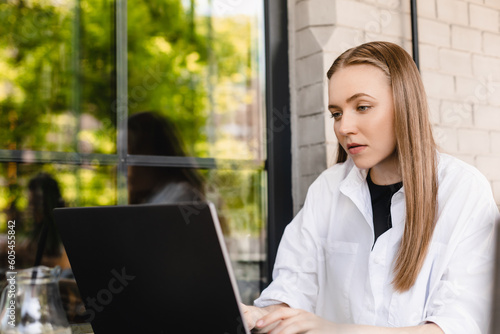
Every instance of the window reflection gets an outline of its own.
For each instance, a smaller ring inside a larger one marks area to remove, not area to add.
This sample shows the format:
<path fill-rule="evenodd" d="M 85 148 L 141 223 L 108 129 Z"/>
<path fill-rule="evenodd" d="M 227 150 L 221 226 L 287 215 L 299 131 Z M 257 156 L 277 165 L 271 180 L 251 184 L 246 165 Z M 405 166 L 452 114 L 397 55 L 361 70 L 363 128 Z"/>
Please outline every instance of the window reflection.
<path fill-rule="evenodd" d="M 113 1 L 99 0 L 69 0 L 47 1 L 36 0 L 32 1 L 0 1 L 0 16 L 2 20 L 0 33 L 0 127 L 9 131 L 0 131 L 0 149 L 95 153 L 116 153 L 115 116 L 111 106 L 116 94 L 113 76 L 115 64 L 113 45 L 114 20 L 110 20 L 113 13 Z"/>
<path fill-rule="evenodd" d="M 17 244 L 17 254 L 19 258 L 27 261 L 25 265 L 19 264 L 22 266 L 45 265 L 49 267 L 54 267 L 58 265 L 64 270 L 70 267 L 69 263 L 56 228 L 54 218 L 52 213 L 53 209 L 66 206 L 60 190 L 59 184 L 51 174 L 42 172 L 30 179 L 28 183 L 28 219 L 33 223 L 27 238 L 24 244 Z M 42 262 L 42 255 L 45 255 Z"/>
<path fill-rule="evenodd" d="M 265 195 L 267 190 L 265 172 L 257 170 L 242 170 L 204 170 L 203 174 L 207 180 L 207 198 L 216 205 L 219 216 L 223 218 L 226 225 L 225 238 L 230 257 L 232 262 L 243 302 L 251 304 L 260 292 L 260 285 L 265 283 L 265 275 L 263 271 L 266 259 L 265 239 L 266 235 L 265 213 L 267 209 L 265 205 L 266 199 Z"/>
<path fill-rule="evenodd" d="M 262 170 L 204 170 L 186 169 L 201 176 L 204 180 L 205 198 L 215 204 L 230 257 L 232 261 L 242 298 L 245 302 L 250 303 L 256 298 L 260 290 L 260 285 L 264 284 L 262 271 L 266 261 L 265 240 L 266 235 L 265 198 L 266 185 L 265 174 Z M 134 170 L 133 174 L 129 176 L 129 184 L 131 183 L 130 176 L 140 180 L 152 178 L 153 180 L 164 172 L 170 175 L 182 175 L 182 168 L 148 167 L 135 166 L 142 167 Z M 200 194 L 196 191 L 185 197 L 185 201 L 195 201 L 200 200 Z M 160 198 L 163 203 L 167 202 L 165 198 Z M 158 198 L 159 194 L 155 194 L 152 198 Z M 161 258 L 158 263 L 161 265 Z"/>
<path fill-rule="evenodd" d="M 130 165 L 128 169 L 129 204 L 152 203 L 173 203 L 178 202 L 201 201 L 205 199 L 204 180 L 196 169 L 188 168 L 162 167 L 151 167 Z M 149 111 L 132 115 L 128 121 L 128 154 L 141 155 L 186 156 L 184 146 L 176 125 L 165 117 L 155 112 Z"/>
<path fill-rule="evenodd" d="M 128 0 L 127 27 L 127 96 L 123 102 L 117 97 L 116 10 L 120 11 L 114 0 L 14 0 L 0 2 L 0 16 L 5 23 L 0 26 L 0 144 L 0 150 L 20 151 L 21 158 L 0 164 L 0 251 L 4 251 L 8 219 L 16 220 L 18 238 L 31 248 L 18 258 L 19 268 L 32 266 L 37 246 L 33 241 L 37 233 L 37 195 L 29 190 L 30 181 L 46 174 L 56 182 L 66 206 L 99 206 L 117 204 L 117 192 L 128 192 L 129 203 L 163 203 L 188 200 L 208 199 L 216 204 L 244 302 L 249 303 L 256 297 L 263 277 L 266 199 L 267 183 L 264 169 L 264 45 L 262 1 L 239 2 L 237 6 L 221 8 L 216 2 L 207 0 Z M 125 170 L 117 156 L 117 118 L 130 116 L 128 144 L 129 155 L 144 157 L 127 166 L 128 190 L 121 181 Z M 184 168 L 166 162 L 149 164 L 156 156 L 214 158 L 213 169 Z M 68 160 L 56 158 L 51 163 L 39 153 L 55 152 L 98 154 L 96 158 L 82 159 L 80 154 L 67 154 Z M 51 256 L 59 257 L 61 266 L 67 268 L 63 253 L 57 253 L 50 240 L 41 262 L 52 266 Z M 5 271 L 7 257 L 0 253 L 0 277 Z M 221 159 L 231 159 L 229 170 L 218 164 Z M 239 160 L 252 160 L 250 164 L 237 165 Z"/>
<path fill-rule="evenodd" d="M 9 221 L 15 221 L 15 269 L 24 269 L 39 264 L 51 267 L 58 265 L 63 269 L 59 286 L 63 303 L 68 319 L 72 323 L 78 323 L 85 322 L 87 318 L 76 283 L 72 277 L 71 268 L 52 216 L 52 208 L 66 206 L 88 206 L 111 205 L 116 204 L 116 168 L 112 166 L 73 166 L 53 164 L 26 164 L 10 162 L 11 163 L 0 163 L 0 281 L 4 280 L 8 265 L 8 230 L 7 226 Z M 37 262 L 37 254 L 42 256 Z"/>
<path fill-rule="evenodd" d="M 181 129 L 180 134 L 186 145 L 187 154 L 191 156 L 227 159 L 264 159 L 262 141 L 264 111 L 263 20 L 262 3 L 258 1 L 242 3 L 236 8 L 220 11 L 218 4 L 205 1 L 150 1 L 128 0 L 128 107 L 130 115 L 145 110 L 160 110 Z"/>
<path fill-rule="evenodd" d="M 112 205 L 116 204 L 116 175 L 115 168 L 111 166 L 70 166 L 50 164 L 32 164 L 0 163 L 0 247 L 2 254 L 0 254 L 0 271 L 2 275 L 7 270 L 6 255 L 7 221 L 16 220 L 16 245 L 20 245 L 16 252 L 16 268 L 21 269 L 33 266 L 43 224 L 48 225 L 45 247 L 41 263 L 48 266 L 60 265 L 63 269 L 70 268 L 62 248 L 51 216 L 52 208 L 63 206 L 89 206 Z"/>

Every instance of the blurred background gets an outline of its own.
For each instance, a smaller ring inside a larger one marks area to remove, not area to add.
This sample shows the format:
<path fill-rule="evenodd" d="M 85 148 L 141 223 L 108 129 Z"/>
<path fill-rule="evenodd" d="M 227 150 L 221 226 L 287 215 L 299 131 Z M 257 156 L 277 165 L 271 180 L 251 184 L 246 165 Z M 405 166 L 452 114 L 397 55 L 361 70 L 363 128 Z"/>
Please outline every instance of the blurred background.
<path fill-rule="evenodd" d="M 64 270 L 70 267 L 54 226 L 51 209 L 63 206 L 94 206 L 156 202 L 170 202 L 208 199 L 217 205 L 244 300 L 249 303 L 256 297 L 266 277 L 263 267 L 266 259 L 265 237 L 266 233 L 267 192 L 265 135 L 265 96 L 264 9 L 262 1 L 246 2 L 235 8 L 221 7 L 211 1 L 148 1 L 130 0 L 126 2 L 100 0 L 0 1 L 0 157 L 0 241 L 2 270 L 7 269 L 6 236 L 8 220 L 16 220 L 16 265 L 18 269 L 33 266 L 42 224 L 48 224 L 50 232 L 42 263 L 49 266 L 60 265 Z"/>

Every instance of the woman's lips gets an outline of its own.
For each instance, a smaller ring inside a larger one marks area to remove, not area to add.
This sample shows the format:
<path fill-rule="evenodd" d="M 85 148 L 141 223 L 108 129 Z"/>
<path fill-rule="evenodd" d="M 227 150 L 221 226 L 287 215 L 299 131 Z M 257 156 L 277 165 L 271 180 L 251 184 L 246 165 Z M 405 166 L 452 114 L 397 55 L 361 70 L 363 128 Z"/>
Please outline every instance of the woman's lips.
<path fill-rule="evenodd" d="M 353 145 L 349 147 L 348 150 L 351 155 L 355 155 L 361 153 L 366 147 L 366 145 Z"/>

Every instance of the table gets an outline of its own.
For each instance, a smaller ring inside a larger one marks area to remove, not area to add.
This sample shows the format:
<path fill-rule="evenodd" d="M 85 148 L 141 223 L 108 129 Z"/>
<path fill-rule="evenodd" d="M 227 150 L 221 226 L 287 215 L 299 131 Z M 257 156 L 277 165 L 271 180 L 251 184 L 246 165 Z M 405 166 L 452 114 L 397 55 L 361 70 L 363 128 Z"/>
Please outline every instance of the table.
<path fill-rule="evenodd" d="M 93 331 L 91 325 L 88 323 L 84 323 L 86 324 L 71 324 L 70 326 L 72 333 L 73 334 L 93 334 Z"/>

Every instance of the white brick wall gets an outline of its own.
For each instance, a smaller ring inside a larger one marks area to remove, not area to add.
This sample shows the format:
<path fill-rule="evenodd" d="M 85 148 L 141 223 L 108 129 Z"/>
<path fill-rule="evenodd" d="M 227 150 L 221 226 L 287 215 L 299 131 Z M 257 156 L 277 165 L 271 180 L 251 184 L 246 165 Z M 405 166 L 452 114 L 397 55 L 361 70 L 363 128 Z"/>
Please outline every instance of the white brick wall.
<path fill-rule="evenodd" d="M 500 57 L 479 55 L 473 54 L 473 63 L 472 63 L 474 74 L 477 76 L 487 76 L 491 74 L 497 79 L 500 75 Z"/>
<path fill-rule="evenodd" d="M 418 3 L 418 7 L 419 17 L 431 18 L 432 19 L 436 18 L 436 0 L 419 0 Z"/>
<path fill-rule="evenodd" d="M 452 48 L 458 50 L 464 50 L 462 51 L 481 53 L 482 45 L 482 31 L 480 30 L 470 28 L 456 25 L 451 25 Z M 491 36 L 495 36 L 493 33 Z"/>
<path fill-rule="evenodd" d="M 469 128 L 473 127 L 473 108 L 471 104 L 466 102 L 461 102 L 444 100 L 440 102 L 440 119 L 437 124 L 444 126 L 456 128 Z"/>
<path fill-rule="evenodd" d="M 435 140 L 438 147 L 441 151 L 448 153 L 453 155 L 454 153 L 458 152 L 458 138 L 457 129 L 453 128 L 438 126 L 434 126 L 433 131 Z"/>
<path fill-rule="evenodd" d="M 438 20 L 442 22 L 446 22 L 454 24 L 467 25 L 469 20 L 468 5 L 465 1 L 449 0 L 437 0 L 437 14 Z"/>
<path fill-rule="evenodd" d="M 482 154 L 488 154 L 490 150 L 489 139 L 489 133 L 485 131 L 480 130 L 468 129 L 458 129 L 458 149 L 460 153 L 464 153 L 475 154 L 475 153 Z"/>
<path fill-rule="evenodd" d="M 500 130 L 496 129 L 495 131 L 491 131 L 490 134 L 490 149 L 492 154 L 496 156 L 500 156 Z"/>
<path fill-rule="evenodd" d="M 500 176 L 498 171 L 500 170 L 500 157 L 496 156 L 482 155 L 478 155 L 477 159 L 477 166 L 484 174 L 490 181 L 500 181 Z"/>
<path fill-rule="evenodd" d="M 440 67 L 441 71 L 450 74 L 454 74 L 464 76 L 469 76 L 472 74 L 471 55 L 469 52 L 463 51 L 458 51 L 451 49 L 445 48 L 441 48 L 439 52 Z"/>
<path fill-rule="evenodd" d="M 436 140 L 442 151 L 449 153 L 475 166 L 484 173 L 491 183 L 496 202 L 500 205 L 500 0 L 418 0 L 419 47 L 421 72 L 428 96 L 432 124 Z M 398 43 L 411 53 L 411 32 L 409 0 L 289 0 L 289 19 L 292 109 L 293 190 L 295 211 L 301 207 L 309 185 L 326 166 L 332 164 L 335 156 L 337 143 L 332 128 L 333 122 L 326 116 L 327 88 L 325 72 L 335 58 L 346 49 L 371 40 L 385 40 Z"/>
<path fill-rule="evenodd" d="M 488 55 L 495 56 L 496 56 L 500 55 L 500 35 L 495 33 L 484 32 L 483 37 L 484 53 Z"/>
<path fill-rule="evenodd" d="M 418 18 L 419 38 L 419 42 L 439 46 L 449 47 L 451 42 L 450 38 L 451 34 L 451 28 L 449 24 L 434 19 Z"/>
<path fill-rule="evenodd" d="M 470 4 L 470 9 L 469 13 L 470 19 L 470 25 L 475 28 L 478 28 L 482 30 L 498 33 L 499 27 L 499 14 L 498 10 L 484 6 L 472 4 Z"/>

